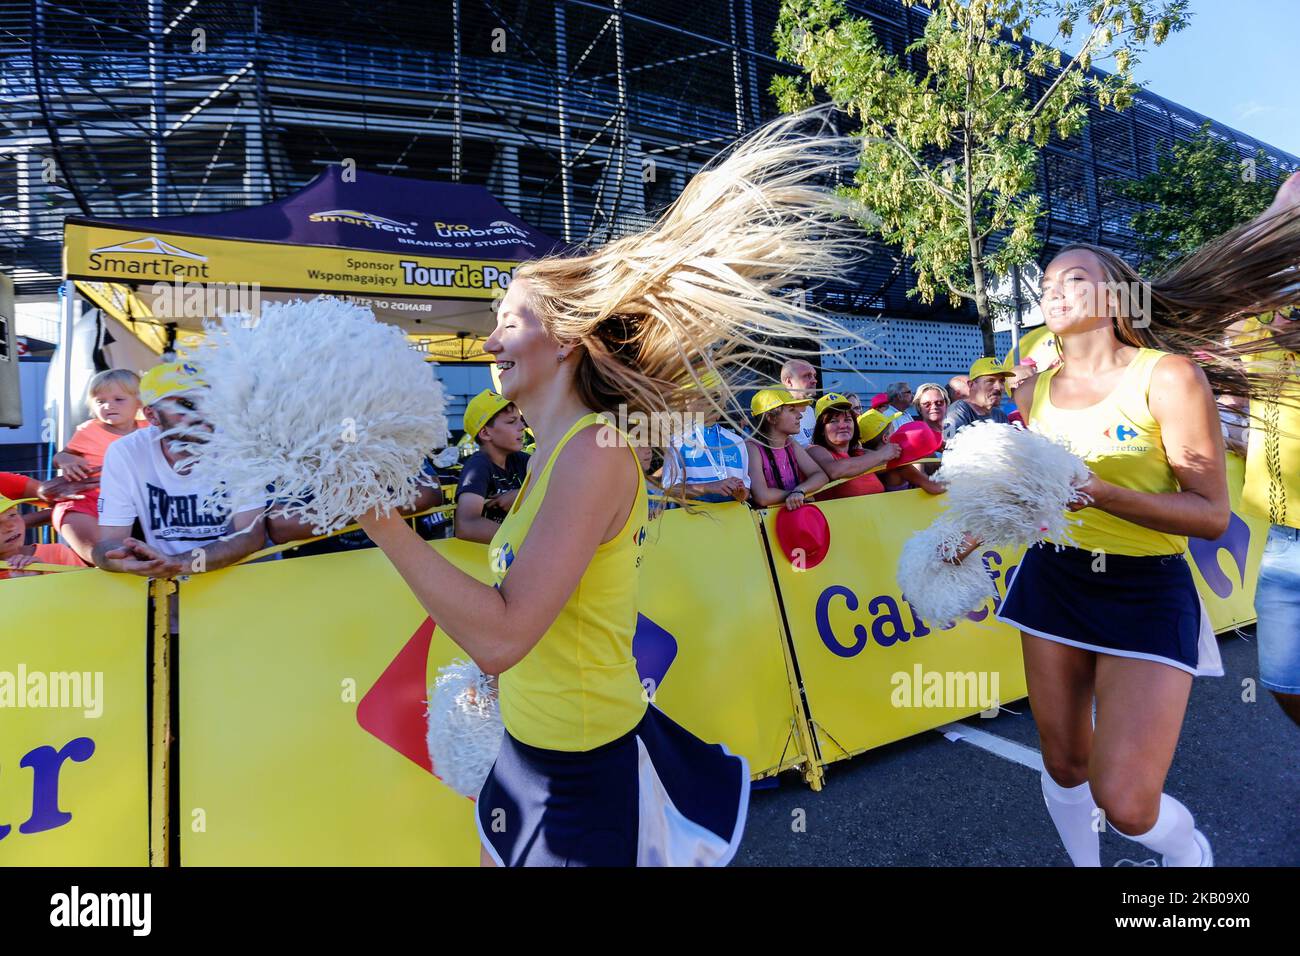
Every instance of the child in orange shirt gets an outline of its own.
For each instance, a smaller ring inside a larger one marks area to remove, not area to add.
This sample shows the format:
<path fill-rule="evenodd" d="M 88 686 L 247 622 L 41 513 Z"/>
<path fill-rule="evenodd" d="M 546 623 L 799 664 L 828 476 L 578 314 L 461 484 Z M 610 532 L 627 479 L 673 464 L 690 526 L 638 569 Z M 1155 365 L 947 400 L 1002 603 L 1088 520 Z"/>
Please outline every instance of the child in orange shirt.
<path fill-rule="evenodd" d="M 20 572 L 20 569 L 31 563 L 56 564 L 72 566 L 86 566 L 73 550 L 61 544 L 47 544 L 25 545 L 26 524 L 16 508 L 19 504 L 33 499 L 22 499 L 16 500 L 0 495 L 0 561 L 7 562 L 8 569 L 0 568 L 0 580 L 39 572 Z"/>
<path fill-rule="evenodd" d="M 54 456 L 53 463 L 67 477 L 76 481 L 97 480 L 108 446 L 114 441 L 149 423 L 140 418 L 139 377 L 126 369 L 112 369 L 98 374 L 91 379 L 87 392 L 89 405 L 94 417 L 80 425 L 66 447 Z M 98 483 L 94 487 L 85 491 L 80 499 L 59 503 L 54 507 L 52 522 L 61 539 L 88 565 L 98 534 Z"/>

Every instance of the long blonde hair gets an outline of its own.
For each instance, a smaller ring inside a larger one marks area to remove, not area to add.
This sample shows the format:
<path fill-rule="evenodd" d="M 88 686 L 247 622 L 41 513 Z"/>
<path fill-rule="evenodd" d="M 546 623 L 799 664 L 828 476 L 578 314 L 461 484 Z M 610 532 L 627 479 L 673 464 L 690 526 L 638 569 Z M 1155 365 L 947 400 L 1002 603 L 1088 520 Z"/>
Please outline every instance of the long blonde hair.
<path fill-rule="evenodd" d="M 1280 370 L 1274 363 L 1241 361 L 1244 357 L 1279 349 L 1300 351 L 1300 323 L 1248 341 L 1232 335 L 1234 325 L 1247 318 L 1300 304 L 1300 208 L 1293 208 L 1238 227 L 1203 246 L 1149 282 L 1115 252 L 1088 243 L 1067 244 L 1057 255 L 1076 250 L 1092 252 L 1109 282 L 1146 287 L 1148 304 L 1142 323 L 1135 323 L 1129 310 L 1119 309 L 1112 318 L 1115 336 L 1125 344 L 1177 353 L 1193 358 L 1201 365 L 1215 393 L 1277 401 Z"/>
<path fill-rule="evenodd" d="M 856 167 L 860 143 L 828 132 L 829 105 L 778 118 L 763 126 L 703 167 L 654 226 L 582 255 L 549 257 L 520 266 L 515 278 L 528 280 L 532 305 L 547 331 L 560 342 L 581 345 L 575 383 L 585 404 L 598 410 L 661 413 L 711 407 L 710 418 L 723 418 L 743 429 L 734 392 L 740 383 L 761 373 L 763 364 L 810 352 L 780 343 L 782 339 L 818 339 L 849 334 L 835 319 L 809 308 L 795 289 L 803 282 L 835 279 L 866 252 L 866 237 L 850 217 L 865 215 L 861 207 L 834 192 L 833 183 L 842 172 Z"/>

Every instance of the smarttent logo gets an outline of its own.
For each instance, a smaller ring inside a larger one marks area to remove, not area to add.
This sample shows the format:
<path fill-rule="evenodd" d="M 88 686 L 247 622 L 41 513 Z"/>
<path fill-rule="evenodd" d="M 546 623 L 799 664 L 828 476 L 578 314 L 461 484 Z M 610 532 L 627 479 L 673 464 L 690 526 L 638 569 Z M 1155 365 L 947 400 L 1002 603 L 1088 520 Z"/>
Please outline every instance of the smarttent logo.
<path fill-rule="evenodd" d="M 316 212 L 309 215 L 309 221 L 321 223 L 334 222 L 358 226 L 378 231 L 414 236 L 416 232 L 414 224 L 401 222 L 366 212 L 344 209 L 336 209 Z"/>
<path fill-rule="evenodd" d="M 429 652 L 435 627 L 432 619 L 426 619 L 405 644 L 357 706 L 357 721 L 362 728 L 425 770 L 438 776 L 429 758 L 426 737 L 427 672 Z M 632 647 L 639 677 L 648 700 L 653 700 L 654 694 L 662 684 L 677 655 L 678 643 L 673 635 L 644 615 L 639 615 Z"/>
<path fill-rule="evenodd" d="M 208 258 L 204 255 L 187 250 L 154 236 L 147 236 L 91 250 L 88 259 L 91 269 L 101 274 L 163 278 L 209 278 Z"/>

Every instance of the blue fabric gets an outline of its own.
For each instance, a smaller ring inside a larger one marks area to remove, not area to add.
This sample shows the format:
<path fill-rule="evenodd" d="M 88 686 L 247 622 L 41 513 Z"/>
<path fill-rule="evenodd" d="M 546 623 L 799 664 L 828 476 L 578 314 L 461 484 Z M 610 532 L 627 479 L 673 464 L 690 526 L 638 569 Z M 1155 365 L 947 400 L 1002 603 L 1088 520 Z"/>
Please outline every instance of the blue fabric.
<path fill-rule="evenodd" d="M 749 488 L 748 455 L 743 438 L 718 423 L 696 429 L 686 435 L 685 440 L 674 444 L 666 453 L 663 474 L 663 485 L 667 488 L 683 483 L 702 484 L 730 477 L 741 478 Z M 696 500 L 708 502 L 722 502 L 734 500 L 729 496 L 710 494 L 698 496 Z"/>
<path fill-rule="evenodd" d="M 746 762 L 717 745 L 705 744 L 651 705 L 638 725 L 619 739 L 586 752 L 561 752 L 528 746 L 505 733 L 500 753 L 478 797 L 476 807 L 480 834 L 490 845 L 499 863 L 509 866 L 633 866 L 637 864 L 640 806 L 639 747 L 645 747 L 659 780 L 679 814 L 734 846 L 739 844 L 749 790 Z"/>
<path fill-rule="evenodd" d="M 1038 544 L 1028 549 L 1010 582 L 1007 594 L 998 611 L 997 619 L 1041 637 L 1114 655 L 1157 660 L 1194 673 L 1198 666 L 1201 605 L 1191 571 L 1183 554 L 1160 556 L 1103 555 L 1075 548 Z"/>
<path fill-rule="evenodd" d="M 1260 569 L 1255 602 L 1258 619 L 1256 630 L 1258 650 L 1260 683 L 1271 691 L 1287 694 L 1300 694 L 1300 530 L 1282 526 L 1273 526 L 1268 537 Z"/>

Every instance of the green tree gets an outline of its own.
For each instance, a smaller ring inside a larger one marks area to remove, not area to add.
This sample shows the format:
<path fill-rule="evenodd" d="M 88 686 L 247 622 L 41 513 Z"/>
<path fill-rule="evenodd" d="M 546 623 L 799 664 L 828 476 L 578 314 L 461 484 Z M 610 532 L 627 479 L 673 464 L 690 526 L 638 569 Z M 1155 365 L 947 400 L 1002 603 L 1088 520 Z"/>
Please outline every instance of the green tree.
<path fill-rule="evenodd" d="M 1277 163 L 1260 149 L 1253 157 L 1243 158 L 1232 143 L 1212 133 L 1207 121 L 1190 140 L 1177 142 L 1158 158 L 1156 171 L 1140 179 L 1116 181 L 1113 185 L 1118 194 L 1148 206 L 1131 218 L 1143 271 L 1154 276 L 1206 242 L 1259 215 L 1269 205 L 1284 176 Z"/>
<path fill-rule="evenodd" d="M 1039 242 L 1034 225 L 1041 214 L 1041 198 L 1034 192 L 1038 152 L 1055 135 L 1068 140 L 1086 124 L 1089 94 L 1101 108 L 1125 109 L 1137 90 L 1131 74 L 1139 52 L 1187 25 L 1187 0 L 902 0 L 909 6 L 918 2 L 931 11 L 923 35 L 906 49 L 920 65 L 913 73 L 899 57 L 887 54 L 868 21 L 850 16 L 840 0 L 783 0 L 775 36 L 780 57 L 803 68 L 803 75 L 775 78 L 771 88 L 784 111 L 809 105 L 819 90 L 859 122 L 864 148 L 853 186 L 843 188 L 875 214 L 864 225 L 914 259 L 917 285 L 911 292 L 927 303 L 943 291 L 954 305 L 972 300 L 979 316 L 985 355 L 995 352 L 988 287 L 993 276 L 1034 258 Z M 1055 23 L 1057 33 L 1047 45 L 1027 39 L 1031 24 Z M 1068 60 L 1056 45 L 1067 43 L 1077 30 L 1083 41 Z M 1031 92 L 1031 78 L 1044 78 L 1045 89 Z M 1089 72 L 1106 61 L 1110 74 Z"/>

